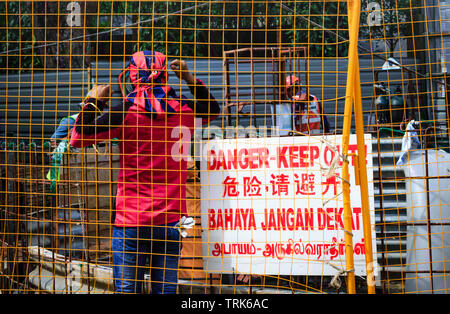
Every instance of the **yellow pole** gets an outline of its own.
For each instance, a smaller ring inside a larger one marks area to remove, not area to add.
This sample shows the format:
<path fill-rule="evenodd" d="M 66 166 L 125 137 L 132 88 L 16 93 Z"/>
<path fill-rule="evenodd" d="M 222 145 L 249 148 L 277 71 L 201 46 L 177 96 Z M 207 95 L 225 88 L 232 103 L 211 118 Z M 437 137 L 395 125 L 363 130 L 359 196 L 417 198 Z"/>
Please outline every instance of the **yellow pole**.
<path fill-rule="evenodd" d="M 367 279 L 368 293 L 371 294 L 375 294 L 375 290 L 373 270 L 374 265 L 373 262 L 373 256 L 372 239 L 369 200 L 367 174 L 365 147 L 364 129 L 361 96 L 361 90 L 360 83 L 358 54 L 356 54 L 356 61 L 358 65 L 358 70 L 355 74 L 354 79 L 354 97 L 355 119 L 355 125 L 357 141 L 358 158 L 361 201 L 362 203 L 362 213 L 364 237 Z M 367 156 L 367 158 L 371 158 L 371 156 Z"/>
<path fill-rule="evenodd" d="M 348 160 L 344 160 L 343 165 L 342 171 L 343 181 L 343 200 L 344 212 L 343 216 L 344 224 L 344 228 L 345 236 L 344 234 L 345 246 L 346 261 L 347 283 L 347 292 L 350 294 L 356 294 L 355 281 L 354 269 L 353 246 L 352 223 L 351 211 L 350 196 L 349 173 L 348 164 Z M 346 150 L 348 153 L 348 141 L 343 140 L 343 148 L 346 142 Z M 344 156 L 347 157 L 347 153 L 344 153 Z"/>
<path fill-rule="evenodd" d="M 344 114 L 342 145 L 342 152 L 344 159 L 342 171 L 343 183 L 343 191 L 344 221 L 346 262 L 347 280 L 347 289 L 349 294 L 356 294 L 354 269 L 353 246 L 352 223 L 351 211 L 350 190 L 349 179 L 348 150 L 351 126 L 353 101 L 355 94 L 355 85 L 357 81 L 355 78 L 358 73 L 359 69 L 357 54 L 359 23 L 360 5 L 359 1 L 347 0 L 348 10 L 349 32 L 349 42 L 348 65 L 346 91 L 346 96 Z"/>

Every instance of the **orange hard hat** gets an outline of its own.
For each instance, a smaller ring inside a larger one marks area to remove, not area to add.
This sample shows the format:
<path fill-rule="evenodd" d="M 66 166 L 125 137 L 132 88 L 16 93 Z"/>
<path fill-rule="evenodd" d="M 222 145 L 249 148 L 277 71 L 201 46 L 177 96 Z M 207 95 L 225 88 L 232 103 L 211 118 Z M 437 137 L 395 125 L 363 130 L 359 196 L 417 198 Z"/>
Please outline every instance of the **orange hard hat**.
<path fill-rule="evenodd" d="M 296 76 L 294 75 L 290 75 L 286 77 L 286 89 L 287 89 L 296 83 L 300 83 L 300 79 Z"/>

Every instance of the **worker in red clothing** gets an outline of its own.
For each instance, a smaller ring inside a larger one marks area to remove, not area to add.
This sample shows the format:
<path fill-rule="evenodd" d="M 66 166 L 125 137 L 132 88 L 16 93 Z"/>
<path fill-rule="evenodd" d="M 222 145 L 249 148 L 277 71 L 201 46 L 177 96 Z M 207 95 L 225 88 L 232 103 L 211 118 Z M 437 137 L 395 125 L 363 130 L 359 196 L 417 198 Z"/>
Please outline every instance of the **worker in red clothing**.
<path fill-rule="evenodd" d="M 327 118 L 323 113 L 321 104 L 318 98 L 312 94 L 307 95 L 306 91 L 301 88 L 301 80 L 295 75 L 286 76 L 286 94 L 289 99 L 294 101 L 294 130 L 306 134 L 313 135 L 317 135 L 329 132 L 329 123 Z"/>
<path fill-rule="evenodd" d="M 174 149 L 180 140 L 180 133 L 172 131 L 182 128 L 194 135 L 194 120 L 201 117 L 205 124 L 220 114 L 220 106 L 203 83 L 189 72 L 185 61 L 175 60 L 169 65 L 176 75 L 187 83 L 196 100 L 191 100 L 177 95 L 174 89 L 167 84 L 168 74 L 165 54 L 151 51 L 139 51 L 131 56 L 128 72 L 133 88 L 132 92 L 125 94 L 123 103 L 103 113 L 108 103 L 110 91 L 109 85 L 102 85 L 94 87 L 75 123 L 71 139 L 71 146 L 82 147 L 113 138 L 118 138 L 120 153 L 120 170 L 118 180 L 116 198 L 116 214 L 113 232 L 112 244 L 116 292 L 127 293 L 141 293 L 142 288 L 146 258 L 150 258 L 151 293 L 176 293 L 178 264 L 181 247 L 181 239 L 177 224 L 187 216 L 186 201 L 187 159 L 173 156 Z"/>

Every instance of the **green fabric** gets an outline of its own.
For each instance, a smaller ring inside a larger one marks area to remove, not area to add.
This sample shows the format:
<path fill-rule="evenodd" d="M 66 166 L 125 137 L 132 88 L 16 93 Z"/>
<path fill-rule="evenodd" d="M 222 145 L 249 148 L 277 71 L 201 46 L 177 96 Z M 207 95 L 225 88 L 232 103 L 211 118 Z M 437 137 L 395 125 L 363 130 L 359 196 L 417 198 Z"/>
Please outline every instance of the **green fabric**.
<path fill-rule="evenodd" d="M 55 192 L 56 191 L 56 187 L 57 181 L 61 180 L 60 179 L 60 166 L 62 158 L 64 154 L 68 149 L 69 145 L 68 144 L 68 140 L 66 139 L 61 141 L 54 151 L 52 155 L 50 165 L 50 169 L 46 177 L 49 181 L 52 181 L 50 186 L 51 192 Z"/>
<path fill-rule="evenodd" d="M 45 177 L 50 181 L 52 181 L 50 188 L 52 192 L 56 192 L 56 184 L 60 179 L 60 166 L 63 155 L 67 151 L 69 146 L 68 139 L 60 141 L 60 142 L 54 151 L 51 158 L 50 169 Z M 67 117 L 76 120 L 79 114 L 80 113 L 76 113 Z M 65 116 L 61 121 L 66 118 Z"/>

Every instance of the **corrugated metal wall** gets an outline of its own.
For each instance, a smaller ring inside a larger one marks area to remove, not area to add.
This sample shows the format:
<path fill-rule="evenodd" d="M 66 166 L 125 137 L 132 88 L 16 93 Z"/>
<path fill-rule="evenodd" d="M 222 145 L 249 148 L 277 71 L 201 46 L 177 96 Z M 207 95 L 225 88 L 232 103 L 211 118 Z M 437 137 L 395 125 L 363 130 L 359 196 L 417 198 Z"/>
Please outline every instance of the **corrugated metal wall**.
<path fill-rule="evenodd" d="M 342 126 L 342 117 L 344 110 L 344 104 L 347 64 L 347 59 L 310 59 L 309 64 L 309 84 L 311 93 L 323 100 L 324 112 L 328 115 L 332 130 L 340 130 Z M 209 87 L 213 95 L 220 103 L 224 103 L 223 59 L 197 59 L 195 60 L 187 60 L 189 69 Z M 360 69 L 363 104 L 365 120 L 372 109 L 374 91 L 373 87 L 374 77 L 374 71 L 380 70 L 385 61 L 381 59 L 360 59 Z M 247 88 L 247 92 L 253 86 L 259 89 L 267 84 L 270 90 L 272 86 L 272 69 L 266 65 L 254 64 L 254 71 L 263 75 L 255 75 L 253 85 L 251 80 L 250 65 L 239 65 L 239 79 L 240 93 Z M 113 96 L 120 97 L 117 78 L 125 62 L 99 62 L 92 64 L 91 73 L 92 81 L 98 83 L 114 83 L 113 88 L 116 92 Z M 402 84 L 406 85 L 407 77 L 405 71 L 390 71 L 388 75 L 384 72 L 380 74 L 380 80 L 390 80 L 387 86 L 393 89 L 392 85 Z M 271 126 L 270 110 L 263 104 L 256 104 L 257 124 Z M 170 75 L 169 84 L 183 92 L 187 97 L 191 97 L 186 85 L 180 86 L 180 83 L 174 75 Z M 417 72 L 414 61 L 410 59 L 401 59 L 402 64 Z M 239 125 L 245 127 L 251 124 L 251 117 L 239 117 Z M 218 119 L 211 124 L 221 127 L 226 125 L 223 119 Z M 269 115 L 268 120 L 263 119 L 265 113 Z M 234 116 L 231 124 L 235 125 Z M 250 98 L 246 96 L 241 101 Z M 115 102 L 120 100 L 115 98 Z"/>
<path fill-rule="evenodd" d="M 9 75 L 0 75 L 0 137 L 5 137 L 23 140 L 32 140 L 49 139 L 62 117 L 79 112 L 79 104 L 86 93 L 89 80 L 87 71 L 41 72 L 36 71 L 31 73 L 24 73 Z"/>
<path fill-rule="evenodd" d="M 89 77 L 93 83 L 112 83 L 114 92 L 112 103 L 120 102 L 120 94 L 117 77 L 123 68 L 124 62 L 102 62 L 92 63 L 91 71 L 73 72 L 39 72 L 8 75 L 0 75 L 0 106 L 1 136 L 18 136 L 22 138 L 48 138 L 61 118 L 78 111 L 78 104 L 88 90 Z M 316 60 L 309 60 L 309 82 L 311 93 L 323 100 L 324 111 L 327 115 L 330 122 L 332 131 L 341 129 L 344 105 L 347 59 L 332 59 Z M 212 93 L 219 103 L 223 103 L 223 61 L 219 59 L 197 59 L 188 61 L 189 68 L 209 87 Z M 380 59 L 360 59 L 362 96 L 365 120 L 372 109 L 374 71 L 381 68 L 384 62 Z M 257 124 L 271 126 L 270 110 L 263 104 L 256 104 Z M 254 86 L 261 88 L 267 82 L 271 89 L 271 82 L 267 78 L 271 73 L 271 69 L 258 67 L 254 70 L 266 72 L 266 76 L 255 76 Z M 395 84 L 407 79 L 405 72 L 401 71 L 390 72 L 389 81 Z M 169 83 L 188 97 L 190 94 L 185 85 L 181 86 L 176 77 L 172 74 L 169 79 Z M 252 86 L 250 72 L 239 75 L 239 85 L 249 88 Z M 251 124 L 250 117 L 239 117 L 239 125 L 245 127 Z M 402 64 L 416 70 L 414 62 L 408 59 L 402 59 Z M 211 124 L 220 127 L 225 126 L 223 119 L 218 119 Z M 380 79 L 387 79 L 387 75 L 381 74 Z M 234 120 L 231 125 L 236 125 Z"/>

